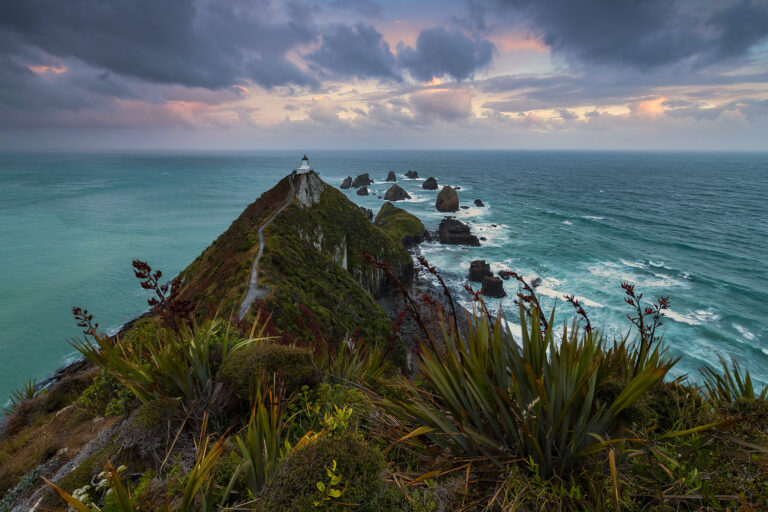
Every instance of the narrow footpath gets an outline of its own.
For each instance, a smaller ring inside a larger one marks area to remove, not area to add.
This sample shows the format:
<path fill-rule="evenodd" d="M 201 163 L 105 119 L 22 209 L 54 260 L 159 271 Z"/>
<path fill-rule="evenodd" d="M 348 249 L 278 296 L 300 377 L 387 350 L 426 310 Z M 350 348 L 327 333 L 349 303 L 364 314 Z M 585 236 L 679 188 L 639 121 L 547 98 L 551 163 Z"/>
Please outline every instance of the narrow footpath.
<path fill-rule="evenodd" d="M 263 252 L 265 243 L 264 236 L 264 230 L 293 200 L 295 191 L 293 183 L 293 179 L 296 174 L 290 174 L 289 179 L 290 193 L 287 201 L 258 229 L 259 241 L 259 249 L 253 263 L 248 291 L 244 300 L 241 305 L 239 313 L 239 318 L 243 319 L 256 299 L 262 299 L 269 293 L 269 287 L 264 287 L 260 288 L 258 285 L 258 264 Z"/>

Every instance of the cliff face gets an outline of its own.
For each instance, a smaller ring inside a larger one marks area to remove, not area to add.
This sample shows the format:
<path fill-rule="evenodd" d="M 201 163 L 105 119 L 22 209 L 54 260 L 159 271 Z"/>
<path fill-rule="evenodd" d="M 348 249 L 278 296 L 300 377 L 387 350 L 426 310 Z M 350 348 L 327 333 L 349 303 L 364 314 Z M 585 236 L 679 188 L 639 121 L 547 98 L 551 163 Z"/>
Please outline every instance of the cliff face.
<path fill-rule="evenodd" d="M 279 329 L 299 335 L 296 318 L 303 315 L 301 306 L 308 308 L 329 336 L 337 339 L 358 334 L 370 341 L 382 340 L 389 333 L 390 323 L 375 298 L 385 293 L 390 285 L 382 272 L 373 269 L 357 256 L 368 252 L 381 261 L 387 262 L 400 277 L 408 281 L 412 272 L 412 259 L 402 246 L 367 219 L 365 212 L 337 190 L 324 182 L 313 172 L 287 177 L 246 209 L 237 220 L 178 277 L 174 284 L 174 298 L 191 301 L 198 316 L 208 316 L 211 304 L 223 314 L 238 311 L 247 293 L 253 264 L 259 249 L 258 229 L 285 205 L 263 229 L 264 241 L 263 253 L 258 262 L 258 287 L 265 291 L 257 301 L 273 314 L 272 320 Z M 246 318 L 250 318 L 258 308 L 258 302 L 250 308 Z M 293 198 L 288 203 L 293 185 Z"/>

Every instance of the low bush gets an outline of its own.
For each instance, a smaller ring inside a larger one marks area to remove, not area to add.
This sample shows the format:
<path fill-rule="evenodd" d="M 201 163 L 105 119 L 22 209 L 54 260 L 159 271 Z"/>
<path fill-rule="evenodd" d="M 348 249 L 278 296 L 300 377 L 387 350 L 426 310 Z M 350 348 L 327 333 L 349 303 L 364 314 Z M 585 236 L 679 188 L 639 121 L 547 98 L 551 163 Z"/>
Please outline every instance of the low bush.
<path fill-rule="evenodd" d="M 390 492 L 380 476 L 385 464 L 380 452 L 372 448 L 355 436 L 348 434 L 343 436 L 331 437 L 322 436 L 294 450 L 278 466 L 273 476 L 263 489 L 260 510 L 264 512 L 301 512 L 315 510 L 355 510 L 361 512 L 378 512 L 392 510 L 403 510 L 402 497 Z"/>
<path fill-rule="evenodd" d="M 294 347 L 269 343 L 261 343 L 252 345 L 226 357 L 223 361 L 219 373 L 220 379 L 228 384 L 244 404 L 250 403 L 261 382 L 270 381 L 274 378 L 281 383 L 285 394 L 291 394 L 305 385 L 312 387 L 316 386 L 322 377 L 314 365 L 309 351 Z"/>

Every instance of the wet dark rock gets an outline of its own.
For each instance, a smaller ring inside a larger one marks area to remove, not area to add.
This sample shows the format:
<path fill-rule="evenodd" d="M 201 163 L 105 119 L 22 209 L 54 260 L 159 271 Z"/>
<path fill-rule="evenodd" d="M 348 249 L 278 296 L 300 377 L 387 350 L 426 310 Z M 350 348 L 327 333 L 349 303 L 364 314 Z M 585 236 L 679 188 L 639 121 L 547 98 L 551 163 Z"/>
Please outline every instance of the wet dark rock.
<path fill-rule="evenodd" d="M 497 227 L 497 224 L 491 224 L 492 227 Z"/>
<path fill-rule="evenodd" d="M 495 298 L 501 298 L 507 295 L 504 289 L 502 280 L 498 277 L 487 277 L 483 277 L 481 291 L 480 293 L 485 296 Z"/>
<path fill-rule="evenodd" d="M 364 173 L 356 177 L 351 185 L 354 189 L 355 188 L 366 186 L 372 184 L 374 180 L 370 179 L 370 178 L 368 173 Z"/>
<path fill-rule="evenodd" d="M 542 282 L 543 282 L 542 279 L 543 278 L 537 277 L 531 281 L 531 286 L 535 288 L 541 286 Z"/>
<path fill-rule="evenodd" d="M 340 187 L 342 189 L 349 189 L 351 186 L 352 182 L 352 178 L 349 176 L 348 175 L 343 181 Z"/>
<path fill-rule="evenodd" d="M 438 230 L 438 235 L 439 239 L 442 244 L 459 245 L 480 246 L 480 242 L 476 236 L 471 234 L 469 226 L 453 218 L 446 218 L 441 221 Z"/>
<path fill-rule="evenodd" d="M 479 237 L 479 240 L 481 241 L 485 241 L 488 239 L 485 237 Z"/>
<path fill-rule="evenodd" d="M 502 270 L 498 272 L 498 274 L 503 280 L 507 280 L 511 277 L 509 272 L 505 270 Z"/>
<path fill-rule="evenodd" d="M 437 180 L 433 177 L 428 177 L 422 184 L 422 188 L 428 190 L 435 190 L 438 188 L 438 184 Z"/>
<path fill-rule="evenodd" d="M 462 209 L 469 209 L 469 207 L 467 206 L 463 205 L 459 207 Z"/>
<path fill-rule="evenodd" d="M 461 190 L 462 187 L 461 186 L 457 186 L 453 188 L 455 188 L 455 190 Z"/>
<path fill-rule="evenodd" d="M 412 198 L 403 188 L 395 184 L 389 188 L 385 194 L 384 199 L 388 201 L 398 201 Z"/>
<path fill-rule="evenodd" d="M 405 174 L 406 177 L 411 179 L 415 179 L 418 178 L 418 174 L 417 171 L 413 170 L 408 170 Z"/>
<path fill-rule="evenodd" d="M 397 181 L 396 178 L 394 171 L 389 171 L 386 180 L 388 182 L 395 182 Z"/>
<path fill-rule="evenodd" d="M 358 189 L 356 193 L 361 196 L 368 196 L 369 194 L 367 187 L 363 186 Z"/>
<path fill-rule="evenodd" d="M 484 277 L 492 277 L 493 275 L 490 269 L 490 265 L 483 260 L 475 260 L 471 262 L 469 269 L 468 280 L 476 282 L 482 282 Z"/>
<path fill-rule="evenodd" d="M 454 212 L 459 210 L 459 201 L 458 196 L 455 190 L 449 186 L 445 186 L 438 195 L 436 201 L 436 210 L 443 212 Z"/>
<path fill-rule="evenodd" d="M 483 202 L 479 199 L 476 199 L 474 202 L 475 206 L 482 207 L 484 207 L 485 206 Z"/>

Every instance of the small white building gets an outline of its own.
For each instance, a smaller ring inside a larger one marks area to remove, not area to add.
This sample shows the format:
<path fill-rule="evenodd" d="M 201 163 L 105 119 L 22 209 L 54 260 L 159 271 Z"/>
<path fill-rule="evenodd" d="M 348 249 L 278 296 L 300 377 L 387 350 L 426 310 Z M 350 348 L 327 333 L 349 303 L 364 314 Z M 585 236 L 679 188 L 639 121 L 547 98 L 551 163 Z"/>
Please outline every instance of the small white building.
<path fill-rule="evenodd" d="M 296 169 L 294 169 L 295 172 L 300 173 L 304 173 L 314 170 L 309 166 L 309 161 L 305 153 L 302 159 L 300 167 Z"/>

